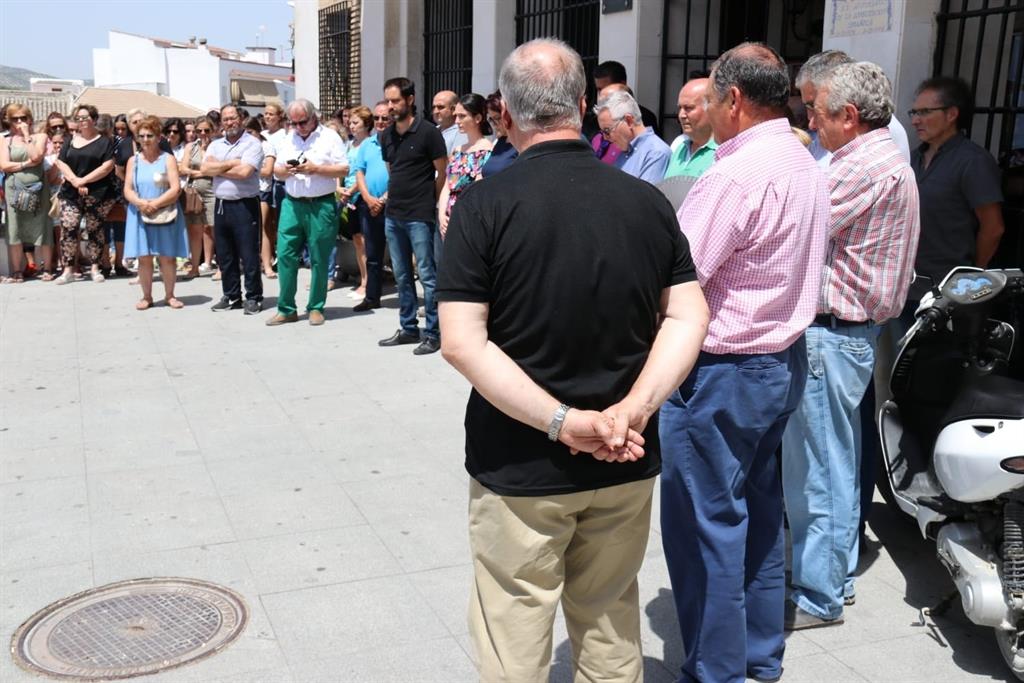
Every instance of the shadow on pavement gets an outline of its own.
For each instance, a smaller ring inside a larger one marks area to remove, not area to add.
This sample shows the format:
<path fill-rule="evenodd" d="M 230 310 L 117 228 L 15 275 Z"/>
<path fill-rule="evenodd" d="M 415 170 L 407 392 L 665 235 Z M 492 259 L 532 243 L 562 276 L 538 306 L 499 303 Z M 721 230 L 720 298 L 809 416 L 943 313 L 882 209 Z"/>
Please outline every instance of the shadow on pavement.
<path fill-rule="evenodd" d="M 884 503 L 874 502 L 872 508 L 869 524 L 906 581 L 905 602 L 918 609 L 933 607 L 956 589 L 947 571 L 938 561 L 934 541 L 922 538 L 916 525 L 910 517 Z M 1018 681 L 1008 670 L 999 651 L 991 628 L 974 625 L 963 612 L 958 594 L 953 600 L 951 607 L 943 614 L 926 616 L 926 627 L 932 638 L 943 641 L 952 651 L 954 662 L 966 672 L 990 677 L 994 680 L 1011 682 Z M 863 571 L 859 565 L 858 574 Z"/>
<path fill-rule="evenodd" d="M 572 683 L 574 679 L 574 668 L 570 640 L 565 640 L 557 646 L 552 662 L 549 678 L 549 683 Z M 644 671 L 643 680 L 647 683 L 670 683 L 676 679 L 669 671 L 664 663 L 652 657 L 644 656 Z"/>
<path fill-rule="evenodd" d="M 175 297 L 187 306 L 192 306 L 205 304 L 212 301 L 211 297 L 203 295 L 179 295 Z"/>

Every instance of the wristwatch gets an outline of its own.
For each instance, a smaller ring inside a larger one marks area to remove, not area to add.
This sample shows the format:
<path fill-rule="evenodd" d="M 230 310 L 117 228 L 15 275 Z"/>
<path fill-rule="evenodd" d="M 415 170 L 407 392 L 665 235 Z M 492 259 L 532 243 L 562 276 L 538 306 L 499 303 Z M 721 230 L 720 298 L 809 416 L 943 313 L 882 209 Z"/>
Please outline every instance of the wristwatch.
<path fill-rule="evenodd" d="M 549 425 L 547 435 L 549 440 L 553 442 L 557 442 L 567 413 L 571 406 L 562 403 L 557 408 Z"/>

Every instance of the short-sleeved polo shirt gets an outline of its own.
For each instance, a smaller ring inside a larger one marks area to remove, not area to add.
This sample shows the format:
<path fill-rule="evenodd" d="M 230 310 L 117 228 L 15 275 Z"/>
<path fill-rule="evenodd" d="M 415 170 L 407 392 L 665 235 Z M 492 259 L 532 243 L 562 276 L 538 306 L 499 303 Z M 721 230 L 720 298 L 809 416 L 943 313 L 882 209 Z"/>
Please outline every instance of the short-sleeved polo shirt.
<path fill-rule="evenodd" d="M 375 133 L 369 137 L 357 148 L 357 152 L 353 161 L 353 172 L 363 172 L 366 185 L 369 192 L 372 196 L 379 198 L 388 190 L 389 176 L 387 166 L 383 159 L 378 134 Z"/>
<path fill-rule="evenodd" d="M 213 177 L 213 191 L 216 198 L 228 200 L 257 197 L 259 193 L 260 170 L 263 163 L 264 153 L 261 139 L 244 132 L 232 143 L 226 136 L 215 139 L 208 146 L 206 157 L 219 161 L 238 159 L 255 170 L 246 179 L 235 179 L 219 176 Z"/>
<path fill-rule="evenodd" d="M 445 241 L 445 254 L 435 292 L 438 300 L 489 303 L 488 336 L 539 385 L 565 404 L 583 409 L 603 409 L 624 398 L 645 364 L 658 326 L 661 293 L 669 286 L 697 280 L 689 250 L 670 203 L 655 187 L 598 161 L 586 140 L 558 140 L 532 145 L 499 175 L 476 182 L 463 192 L 451 215 Z M 661 468 L 656 415 L 644 430 L 646 456 L 634 463 L 604 463 L 586 455 L 572 455 L 564 444 L 549 441 L 545 434 L 501 412 L 474 390 L 469 397 L 466 415 L 466 468 L 470 475 L 497 494 L 537 496 L 591 490 L 655 476 Z"/>
<path fill-rule="evenodd" d="M 909 295 L 910 300 L 917 300 L 931 287 L 938 284 L 953 267 L 974 264 L 976 256 L 976 241 L 979 224 L 975 209 L 982 206 L 1003 201 L 1000 170 L 989 152 L 964 136 L 957 134 L 938 149 L 928 167 L 924 168 L 924 153 L 929 149 L 927 144 L 920 145 L 912 154 L 911 165 L 916 177 L 920 199 L 921 231 L 915 266 L 916 274 L 926 276 L 929 280 L 919 279 L 912 284 Z"/>
<path fill-rule="evenodd" d="M 447 159 L 446 145 L 441 133 L 434 125 L 423 121 L 420 117 L 415 117 L 411 125 L 404 134 L 398 134 L 394 123 L 379 134 L 383 160 L 389 164 L 388 200 L 384 214 L 392 219 L 432 222 L 436 220 L 435 170 L 434 163 L 435 159 Z"/>

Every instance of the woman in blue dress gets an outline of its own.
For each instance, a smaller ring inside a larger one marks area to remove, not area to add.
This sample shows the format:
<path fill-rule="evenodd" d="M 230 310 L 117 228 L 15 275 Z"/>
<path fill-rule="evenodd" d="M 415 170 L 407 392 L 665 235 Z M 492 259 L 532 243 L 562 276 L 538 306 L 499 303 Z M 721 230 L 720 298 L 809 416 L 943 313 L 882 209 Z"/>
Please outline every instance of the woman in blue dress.
<path fill-rule="evenodd" d="M 179 309 L 185 305 L 173 295 L 176 277 L 176 258 L 189 256 L 184 217 L 178 205 L 178 197 L 180 190 L 178 167 L 173 155 L 160 150 L 159 141 L 162 128 L 161 122 L 156 116 L 149 116 L 139 125 L 135 138 L 140 144 L 140 152 L 129 160 L 126 166 L 124 195 L 129 204 L 126 225 L 125 257 L 138 258 L 139 268 L 138 273 L 143 296 L 136 305 L 137 310 L 146 310 L 153 304 L 152 289 L 154 270 L 153 257 L 157 257 L 165 292 L 164 300 L 170 308 Z M 171 210 L 176 214 L 172 220 L 162 220 Z"/>

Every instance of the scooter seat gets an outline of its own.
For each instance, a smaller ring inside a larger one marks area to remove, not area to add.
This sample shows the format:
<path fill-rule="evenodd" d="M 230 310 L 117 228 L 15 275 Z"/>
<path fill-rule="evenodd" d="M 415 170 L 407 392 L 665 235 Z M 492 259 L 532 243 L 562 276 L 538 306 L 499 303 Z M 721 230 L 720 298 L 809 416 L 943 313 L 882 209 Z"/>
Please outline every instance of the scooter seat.
<path fill-rule="evenodd" d="M 941 424 L 942 428 L 960 420 L 980 418 L 1018 420 L 1024 419 L 1024 382 L 1008 377 L 992 374 L 968 378 L 946 412 Z"/>

